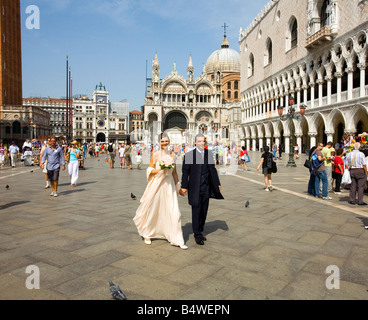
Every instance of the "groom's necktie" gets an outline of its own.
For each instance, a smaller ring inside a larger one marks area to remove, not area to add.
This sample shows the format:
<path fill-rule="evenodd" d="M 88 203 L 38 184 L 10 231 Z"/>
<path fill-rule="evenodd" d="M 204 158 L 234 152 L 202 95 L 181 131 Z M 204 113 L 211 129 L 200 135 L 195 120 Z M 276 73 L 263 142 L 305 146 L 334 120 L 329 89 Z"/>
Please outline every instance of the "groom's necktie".
<path fill-rule="evenodd" d="M 202 159 L 203 162 L 204 160 L 204 151 L 200 152 Z"/>

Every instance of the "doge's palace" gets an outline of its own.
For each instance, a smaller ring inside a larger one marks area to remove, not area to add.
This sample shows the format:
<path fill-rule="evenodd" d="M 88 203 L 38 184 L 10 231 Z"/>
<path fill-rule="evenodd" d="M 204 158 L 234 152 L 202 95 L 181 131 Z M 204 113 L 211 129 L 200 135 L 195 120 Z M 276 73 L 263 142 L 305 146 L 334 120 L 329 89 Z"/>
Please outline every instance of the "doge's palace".
<path fill-rule="evenodd" d="M 284 144 L 286 153 L 289 153 L 289 143 L 290 131 L 295 133 L 294 141 L 305 150 L 315 145 L 319 141 L 328 141 L 339 142 L 344 134 L 358 134 L 368 130 L 368 76 L 366 71 L 368 52 L 368 1 L 356 0 L 274 0 L 269 2 L 246 30 L 240 29 L 239 36 L 241 67 L 241 109 L 242 119 L 240 127 L 240 138 L 247 149 L 255 150 L 276 141 L 277 145 Z M 286 114 L 290 108 L 289 99 L 294 98 L 294 106 L 298 114 L 300 106 L 306 106 L 305 116 L 300 120 L 281 120 L 278 111 Z"/>

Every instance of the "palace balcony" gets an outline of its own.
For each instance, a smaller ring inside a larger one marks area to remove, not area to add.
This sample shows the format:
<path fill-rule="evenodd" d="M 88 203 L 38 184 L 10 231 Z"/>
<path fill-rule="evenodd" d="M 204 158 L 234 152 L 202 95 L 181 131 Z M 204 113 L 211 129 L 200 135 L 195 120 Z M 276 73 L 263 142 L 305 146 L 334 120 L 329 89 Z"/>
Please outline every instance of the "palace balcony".
<path fill-rule="evenodd" d="M 306 48 L 308 49 L 312 49 L 319 46 L 324 43 L 332 41 L 333 37 L 332 35 L 331 28 L 328 26 L 324 26 L 324 27 L 306 39 Z"/>

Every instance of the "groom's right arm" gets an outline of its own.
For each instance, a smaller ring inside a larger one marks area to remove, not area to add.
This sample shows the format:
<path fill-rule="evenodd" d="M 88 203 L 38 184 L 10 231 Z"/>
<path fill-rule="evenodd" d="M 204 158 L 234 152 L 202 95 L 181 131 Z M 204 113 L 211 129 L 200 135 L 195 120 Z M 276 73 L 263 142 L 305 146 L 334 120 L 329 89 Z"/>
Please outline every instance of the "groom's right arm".
<path fill-rule="evenodd" d="M 192 152 L 188 152 L 190 153 L 185 154 L 182 166 L 182 174 L 181 185 L 181 189 L 185 189 L 188 190 L 189 181 L 190 169 L 190 164 L 193 163 L 189 160 L 192 158 Z"/>

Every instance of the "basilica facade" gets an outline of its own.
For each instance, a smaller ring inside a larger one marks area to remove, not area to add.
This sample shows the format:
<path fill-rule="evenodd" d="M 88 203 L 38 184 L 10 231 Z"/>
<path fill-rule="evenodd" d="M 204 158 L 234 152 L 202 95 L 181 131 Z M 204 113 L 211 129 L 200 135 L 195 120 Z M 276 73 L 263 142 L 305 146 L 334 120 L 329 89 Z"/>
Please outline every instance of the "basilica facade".
<path fill-rule="evenodd" d="M 240 138 L 248 150 L 256 150 L 274 142 L 285 145 L 285 152 L 289 152 L 290 138 L 305 151 L 320 141 L 325 143 L 328 141 L 339 142 L 344 134 L 356 135 L 368 130 L 368 79 L 366 69 L 368 61 L 368 2 L 360 0 L 275 0 L 269 2 L 246 30 L 240 29 L 239 36 L 241 67 L 241 113 Z M 281 118 L 279 114 L 286 115 L 293 107 L 298 115 L 301 107 L 306 107 L 305 115 L 299 119 Z"/>
<path fill-rule="evenodd" d="M 157 135 L 164 131 L 168 132 L 173 144 L 192 143 L 196 133 L 203 133 L 209 142 L 216 140 L 221 143 L 230 143 L 238 138 L 238 125 L 240 125 L 240 56 L 238 52 L 230 48 L 225 34 L 221 47 L 210 55 L 199 77 L 194 78 L 194 72 L 192 56 L 189 57 L 186 77 L 178 74 L 175 63 L 172 72 L 161 80 L 160 75 L 160 67 L 157 52 L 152 63 L 152 76 L 145 100 L 144 109 L 145 135 L 147 144 L 157 143 Z"/>

